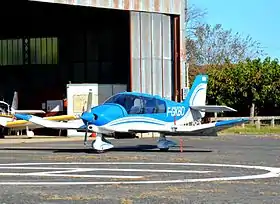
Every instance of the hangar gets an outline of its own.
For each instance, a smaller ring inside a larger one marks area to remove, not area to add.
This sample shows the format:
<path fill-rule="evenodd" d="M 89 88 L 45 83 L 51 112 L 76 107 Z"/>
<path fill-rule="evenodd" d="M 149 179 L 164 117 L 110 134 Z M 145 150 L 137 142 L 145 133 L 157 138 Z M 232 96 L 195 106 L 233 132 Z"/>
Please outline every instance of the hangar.
<path fill-rule="evenodd" d="M 178 101 L 182 99 L 182 89 L 185 85 L 185 61 L 184 28 L 185 0 L 42 0 L 32 0 L 14 4 L 6 4 L 0 8 L 0 16 L 3 20 L 1 25 L 0 42 L 0 65 L 1 69 L 0 96 L 10 103 L 15 89 L 19 94 L 19 109 L 42 109 L 41 104 L 48 100 L 59 100 L 65 97 L 66 84 L 70 83 L 127 84 L 127 91 L 137 91 L 155 94 Z"/>

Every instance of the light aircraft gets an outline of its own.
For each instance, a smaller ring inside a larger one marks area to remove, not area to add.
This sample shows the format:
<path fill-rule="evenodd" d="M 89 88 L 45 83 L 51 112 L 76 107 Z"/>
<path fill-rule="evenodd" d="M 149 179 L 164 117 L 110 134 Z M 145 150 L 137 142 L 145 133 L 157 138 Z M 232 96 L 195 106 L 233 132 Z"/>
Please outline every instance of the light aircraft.
<path fill-rule="evenodd" d="M 43 128 L 45 127 L 25 120 L 15 120 L 14 115 L 15 114 L 19 113 L 34 114 L 45 113 L 45 111 L 41 110 L 18 110 L 18 97 L 17 92 L 14 92 L 14 95 L 11 107 L 8 103 L 4 101 L 0 101 L 0 125 L 3 127 L 9 128 L 14 130 L 17 131 L 26 129 L 26 133 L 28 137 L 30 137 L 34 136 L 34 132 L 32 130 L 39 128 Z M 76 116 L 66 115 L 61 115 L 57 116 L 43 117 L 47 120 L 60 121 L 64 121 L 73 120 L 77 119 Z"/>
<path fill-rule="evenodd" d="M 158 148 L 165 151 L 177 144 L 175 142 L 166 139 L 166 135 L 179 136 L 177 135 L 188 136 L 218 136 L 216 132 L 248 121 L 248 119 L 240 119 L 221 121 L 210 123 L 202 124 L 201 119 L 205 116 L 205 112 L 237 111 L 227 106 L 206 105 L 206 95 L 208 75 L 197 75 L 190 90 L 187 95 L 186 99 L 182 102 L 177 102 L 148 94 L 133 92 L 126 92 L 118 93 L 109 98 L 104 103 L 91 108 L 92 94 L 90 91 L 88 96 L 87 111 L 83 112 L 80 117 L 84 125 L 76 124 L 72 124 L 61 122 L 49 121 L 37 116 L 20 114 L 15 114 L 16 118 L 27 120 L 31 122 L 48 128 L 61 129 L 76 129 L 74 130 L 85 132 L 84 144 L 87 145 L 87 132 L 96 132 L 96 138 L 91 144 L 92 148 L 100 152 L 113 148 L 113 144 L 104 138 L 109 137 L 117 133 L 127 133 L 134 134 L 138 133 L 155 132 L 160 133 L 159 139 L 157 143 Z"/>

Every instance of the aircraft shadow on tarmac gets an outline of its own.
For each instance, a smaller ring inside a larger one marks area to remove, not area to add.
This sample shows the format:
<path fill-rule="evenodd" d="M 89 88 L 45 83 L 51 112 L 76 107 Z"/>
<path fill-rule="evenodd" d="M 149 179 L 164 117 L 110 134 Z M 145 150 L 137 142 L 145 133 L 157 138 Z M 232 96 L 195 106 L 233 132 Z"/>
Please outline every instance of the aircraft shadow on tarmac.
<path fill-rule="evenodd" d="M 156 145 L 137 145 L 135 146 L 125 146 L 115 147 L 109 150 L 104 151 L 107 152 L 152 152 L 159 153 L 157 152 L 172 153 L 177 153 L 181 152 L 180 147 L 175 147 L 174 149 L 172 148 L 165 152 L 166 151 L 160 151 L 157 147 Z M 0 148 L 0 152 L 1 150 L 22 151 L 50 151 L 54 153 L 99 153 L 95 151 L 96 150 L 85 148 L 78 148 L 80 149 L 72 148 L 35 148 L 37 147 L 32 148 L 28 147 L 29 148 L 21 147 L 10 147 L 8 148 Z M 183 146 L 183 152 L 186 153 L 205 153 L 212 152 L 212 150 L 196 149 L 187 149 L 192 147 L 191 146 Z"/>

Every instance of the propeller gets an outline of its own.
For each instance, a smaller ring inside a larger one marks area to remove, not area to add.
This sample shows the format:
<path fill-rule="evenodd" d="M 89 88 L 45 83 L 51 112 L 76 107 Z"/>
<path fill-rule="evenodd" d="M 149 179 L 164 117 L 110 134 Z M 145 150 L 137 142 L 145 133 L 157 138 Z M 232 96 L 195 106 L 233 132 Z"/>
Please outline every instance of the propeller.
<path fill-rule="evenodd" d="M 83 112 L 80 118 L 82 119 L 86 126 L 86 130 L 84 140 L 84 144 L 86 145 L 88 130 L 89 122 L 94 120 L 94 116 L 91 112 L 92 104 L 92 89 L 89 89 L 89 92 L 87 102 L 87 108 L 85 112 Z"/>
<path fill-rule="evenodd" d="M 91 112 L 92 104 L 92 93 L 93 95 L 92 90 L 91 88 L 89 91 L 87 103 L 87 112 Z"/>

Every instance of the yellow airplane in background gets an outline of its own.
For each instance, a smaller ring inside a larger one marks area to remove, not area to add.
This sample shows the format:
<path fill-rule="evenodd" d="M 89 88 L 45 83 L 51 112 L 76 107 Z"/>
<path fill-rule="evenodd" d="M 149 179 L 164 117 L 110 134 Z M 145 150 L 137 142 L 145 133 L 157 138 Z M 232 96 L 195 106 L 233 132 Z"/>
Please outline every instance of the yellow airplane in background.
<path fill-rule="evenodd" d="M 0 101 L 0 126 L 4 127 L 9 128 L 12 130 L 17 131 L 26 130 L 26 133 L 28 137 L 30 137 L 34 136 L 34 132 L 32 130 L 40 128 L 44 128 L 44 127 L 25 120 L 17 120 L 14 118 L 14 114 L 19 113 L 33 114 L 40 113 L 45 113 L 45 111 L 41 110 L 17 110 L 18 106 L 18 99 L 17 92 L 14 92 L 14 95 L 12 104 L 11 109 L 9 104 L 3 101 Z M 57 116 L 53 116 L 45 117 L 43 118 L 49 120 L 54 121 L 68 121 L 78 119 L 76 116 L 72 115 L 59 115 Z"/>
<path fill-rule="evenodd" d="M 14 116 L 6 116 L 0 115 L 0 125 L 3 127 L 9 128 L 15 131 L 27 130 L 26 131 L 26 133 L 28 137 L 30 137 L 34 136 L 34 132 L 32 130 L 40 128 L 44 128 L 44 126 L 41 126 L 25 120 L 17 120 L 12 117 Z M 68 121 L 78 119 L 76 116 L 66 115 L 58 115 L 60 116 L 55 116 L 45 117 L 43 118 L 52 121 Z"/>

